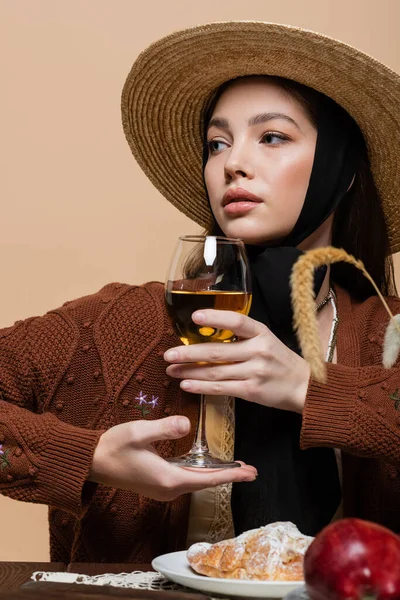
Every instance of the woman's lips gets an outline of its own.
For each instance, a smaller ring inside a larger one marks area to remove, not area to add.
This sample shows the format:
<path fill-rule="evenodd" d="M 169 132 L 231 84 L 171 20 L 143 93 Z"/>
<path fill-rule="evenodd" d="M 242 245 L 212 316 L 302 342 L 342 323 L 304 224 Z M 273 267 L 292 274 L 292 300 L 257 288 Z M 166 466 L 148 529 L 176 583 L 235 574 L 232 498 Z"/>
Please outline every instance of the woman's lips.
<path fill-rule="evenodd" d="M 255 208 L 258 204 L 262 203 L 262 199 L 242 188 L 238 188 L 234 189 L 230 189 L 223 195 L 223 209 L 226 214 L 235 215 L 245 213 Z"/>
<path fill-rule="evenodd" d="M 224 206 L 223 210 L 225 214 L 232 215 L 236 215 L 240 214 L 245 213 L 257 207 L 261 202 L 254 202 L 246 200 L 247 201 L 238 201 L 232 202 Z"/>

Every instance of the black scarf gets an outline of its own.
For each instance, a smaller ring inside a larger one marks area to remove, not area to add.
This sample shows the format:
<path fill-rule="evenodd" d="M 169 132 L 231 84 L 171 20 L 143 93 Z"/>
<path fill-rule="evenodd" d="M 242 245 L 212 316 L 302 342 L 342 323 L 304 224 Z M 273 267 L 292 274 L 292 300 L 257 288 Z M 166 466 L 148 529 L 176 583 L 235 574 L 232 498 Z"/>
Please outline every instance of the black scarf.
<path fill-rule="evenodd" d="M 333 448 L 316 448 L 301 450 L 299 443 L 302 418 L 300 414 L 267 407 L 237 398 L 235 405 L 235 458 L 255 466 L 260 474 L 254 483 L 233 483 L 232 508 L 235 534 L 276 521 L 287 520 L 294 522 L 303 534 L 314 535 L 331 520 L 340 502 L 340 487 L 335 457 Z M 322 224 L 335 209 L 346 194 L 357 168 L 361 142 L 360 131 L 351 117 L 328 97 L 321 96 L 317 125 L 318 131 L 315 155 L 308 189 L 301 213 L 290 235 L 277 247 L 247 246 L 252 276 L 253 298 L 250 316 L 268 326 L 277 337 L 296 353 L 300 354 L 300 349 L 293 329 L 289 279 L 293 265 L 302 253 L 296 247 Z M 315 294 L 319 291 L 326 273 L 326 266 L 315 273 Z"/>

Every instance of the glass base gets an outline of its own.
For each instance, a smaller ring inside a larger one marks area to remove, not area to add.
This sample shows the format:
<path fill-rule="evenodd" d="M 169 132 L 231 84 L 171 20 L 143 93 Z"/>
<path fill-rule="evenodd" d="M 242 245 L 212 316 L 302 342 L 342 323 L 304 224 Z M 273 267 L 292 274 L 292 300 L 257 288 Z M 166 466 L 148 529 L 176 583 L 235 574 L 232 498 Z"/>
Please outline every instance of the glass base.
<path fill-rule="evenodd" d="M 208 469 L 220 469 L 241 467 L 240 463 L 232 461 L 225 461 L 217 458 L 207 451 L 203 453 L 190 453 L 177 457 L 173 457 L 165 460 L 171 464 L 181 467 Z"/>

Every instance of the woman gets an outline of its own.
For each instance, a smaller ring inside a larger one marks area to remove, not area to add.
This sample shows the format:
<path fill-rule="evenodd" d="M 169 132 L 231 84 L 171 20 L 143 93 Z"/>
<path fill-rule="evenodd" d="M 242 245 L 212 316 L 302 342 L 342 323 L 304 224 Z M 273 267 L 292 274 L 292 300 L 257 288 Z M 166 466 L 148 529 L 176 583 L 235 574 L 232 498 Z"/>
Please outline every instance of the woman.
<path fill-rule="evenodd" d="M 138 287 L 111 284 L 93 296 L 75 301 L 41 318 L 29 320 L 3 331 L 0 346 L 2 493 L 15 498 L 50 505 L 51 560 L 71 561 L 146 562 L 157 554 L 185 547 L 190 540 L 226 538 L 233 522 L 236 532 L 274 520 L 292 519 L 304 533 L 314 533 L 333 518 L 340 504 L 340 479 L 334 449 L 343 450 L 343 514 L 369 518 L 400 531 L 398 512 L 399 420 L 397 410 L 398 364 L 388 371 L 381 366 L 382 337 L 388 320 L 382 305 L 355 272 L 341 268 L 320 270 L 316 277 L 316 298 L 321 338 L 329 363 L 327 386 L 314 380 L 299 351 L 291 320 L 289 274 L 301 251 L 334 243 L 359 256 L 387 295 L 392 285 L 389 250 L 397 250 L 398 221 L 394 196 L 398 177 L 396 162 L 397 106 L 400 88 L 399 77 L 356 50 L 322 36 L 283 26 L 247 22 L 214 24 L 179 32 L 155 43 L 138 58 L 126 82 L 122 101 L 124 129 L 132 150 L 142 168 L 169 201 L 214 233 L 242 237 L 248 246 L 253 275 L 254 303 L 249 318 L 227 312 L 203 311 L 192 316 L 199 323 L 233 329 L 241 340 L 234 344 L 181 347 L 165 314 L 162 285 L 153 283 Z M 213 395 L 218 441 L 224 438 L 225 450 L 259 468 L 248 466 L 209 474 L 175 468 L 159 458 L 178 454 L 190 449 L 189 422 L 195 424 L 198 392 Z M 235 441 L 226 433 L 233 428 L 233 406 L 227 396 L 237 396 Z M 211 505 L 211 517 L 200 503 L 206 497 Z M 399 300 L 389 299 L 393 312 L 398 312 Z M 372 174 L 360 126 L 370 153 Z"/>

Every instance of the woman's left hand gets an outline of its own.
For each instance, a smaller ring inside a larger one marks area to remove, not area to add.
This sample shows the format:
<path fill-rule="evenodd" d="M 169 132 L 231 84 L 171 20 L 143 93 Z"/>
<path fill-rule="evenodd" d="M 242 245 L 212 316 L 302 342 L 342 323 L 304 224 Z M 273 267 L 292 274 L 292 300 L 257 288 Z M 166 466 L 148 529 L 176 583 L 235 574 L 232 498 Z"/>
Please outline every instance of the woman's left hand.
<path fill-rule="evenodd" d="M 300 413 L 303 409 L 309 382 L 310 370 L 308 363 L 282 343 L 265 325 L 247 316 L 229 311 L 207 309 L 193 313 L 192 318 L 196 324 L 233 331 L 239 340 L 233 343 L 202 343 L 172 348 L 164 354 L 165 361 L 171 363 L 166 370 L 168 375 L 182 379 L 181 388 L 191 393 L 234 396 L 264 405 Z"/>

